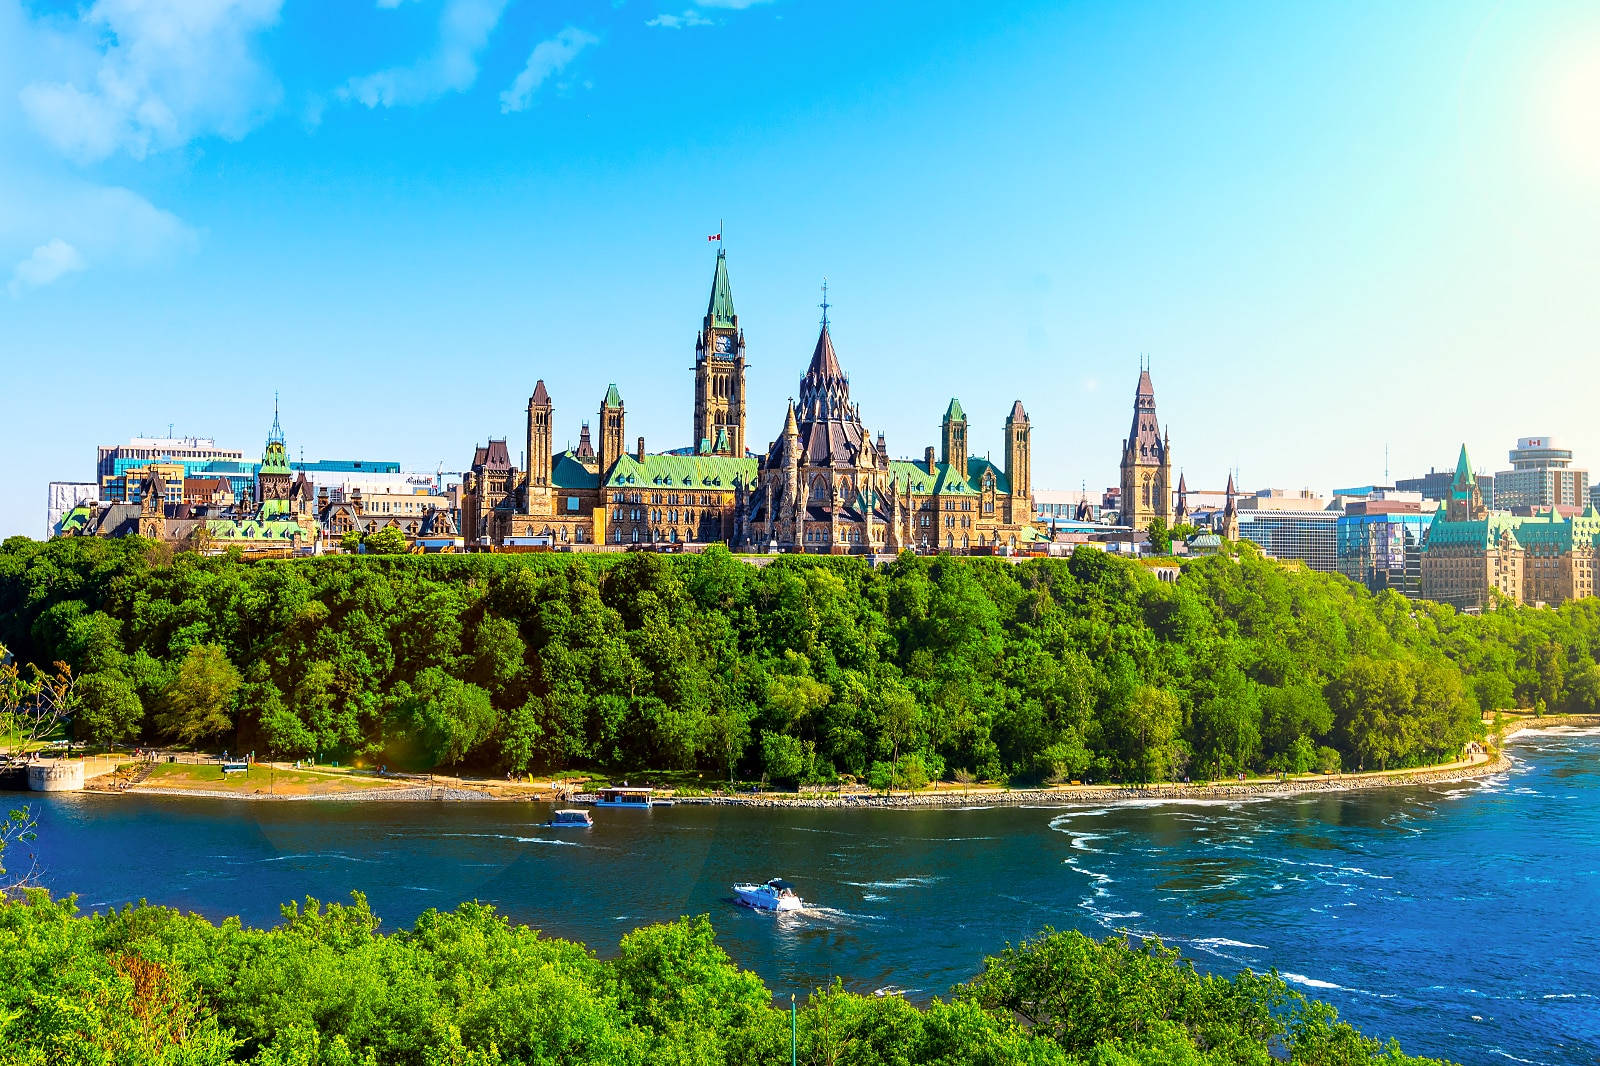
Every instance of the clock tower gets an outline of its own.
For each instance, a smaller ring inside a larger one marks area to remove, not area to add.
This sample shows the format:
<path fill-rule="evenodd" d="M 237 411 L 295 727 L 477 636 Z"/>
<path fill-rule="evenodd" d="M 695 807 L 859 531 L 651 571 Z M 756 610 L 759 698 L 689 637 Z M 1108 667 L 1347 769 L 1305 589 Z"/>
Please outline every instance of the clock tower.
<path fill-rule="evenodd" d="M 709 303 L 696 343 L 695 366 L 695 402 L 691 446 L 696 453 L 717 454 L 743 457 L 745 453 L 746 402 L 745 397 L 745 346 L 731 294 L 724 250 L 719 247 Z"/>

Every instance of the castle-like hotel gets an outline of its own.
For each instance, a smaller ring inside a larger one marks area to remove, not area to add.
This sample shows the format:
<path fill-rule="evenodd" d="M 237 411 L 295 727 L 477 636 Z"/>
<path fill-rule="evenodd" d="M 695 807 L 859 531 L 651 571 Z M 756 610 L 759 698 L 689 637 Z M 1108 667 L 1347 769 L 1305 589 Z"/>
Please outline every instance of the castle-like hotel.
<path fill-rule="evenodd" d="M 883 433 L 869 432 L 831 339 L 824 291 L 822 325 L 796 399 L 789 402 L 778 434 L 758 456 L 747 451 L 746 342 L 733 301 L 725 252 L 719 249 L 707 308 L 695 344 L 692 446 L 661 454 L 646 452 L 642 436 L 628 449 L 625 402 L 613 383 L 598 407 L 595 436 L 584 422 L 576 448 L 554 451 L 554 402 L 541 379 L 527 402 L 525 472 L 513 467 L 504 438 L 477 448 L 461 489 L 461 532 L 468 546 L 539 545 L 667 546 L 715 541 L 740 549 L 831 554 L 1021 548 L 1043 538 L 1031 519 L 1031 423 L 1019 399 L 1003 420 L 1003 464 L 969 454 L 968 421 L 959 401 L 952 398 L 943 416 L 939 449 L 929 446 L 921 459 L 891 459 Z"/>

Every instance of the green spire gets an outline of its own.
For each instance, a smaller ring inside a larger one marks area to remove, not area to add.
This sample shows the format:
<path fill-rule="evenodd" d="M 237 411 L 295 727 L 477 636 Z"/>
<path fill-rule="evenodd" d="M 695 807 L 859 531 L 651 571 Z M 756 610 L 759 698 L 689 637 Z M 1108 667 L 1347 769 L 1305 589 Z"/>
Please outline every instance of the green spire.
<path fill-rule="evenodd" d="M 1454 486 L 1465 487 L 1475 483 L 1475 477 L 1472 472 L 1465 443 L 1461 447 L 1453 481 Z"/>
<path fill-rule="evenodd" d="M 615 383 L 611 383 L 605 396 L 603 406 L 608 407 L 616 407 L 622 405 L 622 399 L 619 391 Z"/>
<path fill-rule="evenodd" d="M 944 417 L 945 422 L 966 422 L 964 412 L 957 398 L 952 397 Z"/>
<path fill-rule="evenodd" d="M 716 262 L 712 289 L 707 314 L 710 327 L 734 328 L 735 312 L 725 257 L 725 251 L 719 249 Z"/>

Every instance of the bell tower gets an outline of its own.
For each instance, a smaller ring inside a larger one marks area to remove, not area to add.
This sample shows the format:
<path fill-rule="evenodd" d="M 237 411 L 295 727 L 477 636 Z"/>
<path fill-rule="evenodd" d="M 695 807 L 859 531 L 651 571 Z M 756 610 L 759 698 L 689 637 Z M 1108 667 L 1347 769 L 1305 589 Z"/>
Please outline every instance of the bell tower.
<path fill-rule="evenodd" d="M 1157 517 L 1171 524 L 1170 466 L 1171 462 L 1169 440 L 1161 434 L 1148 364 L 1141 359 L 1141 371 L 1137 387 L 1130 433 L 1123 443 L 1120 467 L 1120 520 L 1122 525 L 1141 531 L 1148 529 L 1151 521 Z"/>
<path fill-rule="evenodd" d="M 952 398 L 943 417 L 941 425 L 941 461 L 953 468 L 957 475 L 964 479 L 967 474 L 967 421 L 958 399 Z"/>
<path fill-rule="evenodd" d="M 526 446 L 527 488 L 523 514 L 543 513 L 544 508 L 536 508 L 536 500 L 549 494 L 552 468 L 552 446 L 553 438 L 552 421 L 553 405 L 543 380 L 539 378 L 527 406 L 527 442 Z"/>
<path fill-rule="evenodd" d="M 1009 520 L 1013 522 L 1027 521 L 1032 519 L 1031 490 L 1031 425 L 1019 398 L 1005 421 L 1005 470 L 1010 487 L 1012 504 Z"/>
<path fill-rule="evenodd" d="M 691 447 L 698 454 L 720 454 L 743 457 L 745 453 L 746 402 L 745 393 L 745 343 L 733 302 L 726 263 L 725 250 L 719 246 L 708 308 L 696 341 L 695 366 L 695 401 Z"/>
<path fill-rule="evenodd" d="M 599 411 L 600 433 L 600 447 L 598 455 L 599 473 L 603 483 L 611 468 L 625 452 L 625 409 L 617 386 L 613 383 L 609 387 Z"/>

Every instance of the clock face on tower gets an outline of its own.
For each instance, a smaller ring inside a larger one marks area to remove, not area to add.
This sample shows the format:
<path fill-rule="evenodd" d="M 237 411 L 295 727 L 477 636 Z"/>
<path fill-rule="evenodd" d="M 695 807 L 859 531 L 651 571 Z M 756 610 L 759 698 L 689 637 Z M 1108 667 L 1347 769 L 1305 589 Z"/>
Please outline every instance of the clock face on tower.
<path fill-rule="evenodd" d="M 720 334 L 716 336 L 714 343 L 714 351 L 719 354 L 732 354 L 734 347 L 734 338 L 728 334 Z"/>

